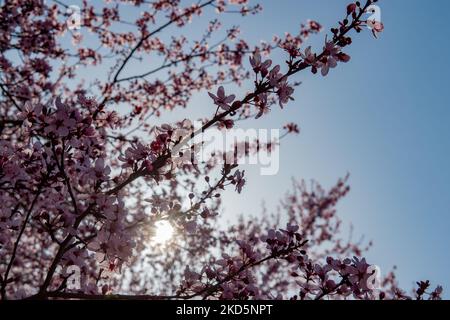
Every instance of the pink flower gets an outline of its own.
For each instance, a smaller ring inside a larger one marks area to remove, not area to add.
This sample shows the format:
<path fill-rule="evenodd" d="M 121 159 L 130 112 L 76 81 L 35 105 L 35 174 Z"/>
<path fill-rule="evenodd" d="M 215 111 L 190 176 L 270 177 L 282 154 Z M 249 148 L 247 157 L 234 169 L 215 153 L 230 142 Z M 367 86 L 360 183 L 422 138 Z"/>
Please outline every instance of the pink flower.
<path fill-rule="evenodd" d="M 37 117 L 41 114 L 42 110 L 42 106 L 41 105 L 33 106 L 30 102 L 26 102 L 22 110 L 17 115 L 18 120 L 22 120 L 24 125 L 29 127 L 30 126 L 31 126 L 33 121 L 35 121 Z"/>
<path fill-rule="evenodd" d="M 368 19 L 367 24 L 372 30 L 372 32 L 375 38 L 378 38 L 378 34 L 384 31 L 384 25 L 382 22 L 374 20 L 369 20 Z"/>
<path fill-rule="evenodd" d="M 336 46 L 333 41 L 327 41 L 324 47 L 325 56 L 319 61 L 319 67 L 321 68 L 321 72 L 323 76 L 326 76 L 329 72 L 330 68 L 334 68 L 337 66 L 338 54 L 340 51 L 340 47 Z"/>
<path fill-rule="evenodd" d="M 262 235 L 261 240 L 265 242 L 272 240 L 274 240 L 276 237 L 276 231 L 273 229 L 269 229 L 267 235 L 268 236 L 263 236 Z"/>
<path fill-rule="evenodd" d="M 255 119 L 259 119 L 262 116 L 270 111 L 270 108 L 266 107 L 268 106 L 263 105 L 258 107 L 259 109 L 257 115 L 256 114 Z"/>
<path fill-rule="evenodd" d="M 125 155 L 121 155 L 117 158 L 121 161 L 125 163 L 121 166 L 124 168 L 128 168 L 127 167 L 133 168 L 134 164 L 139 161 L 145 159 L 151 155 L 151 149 L 138 142 L 133 145 L 133 146 L 126 149 L 125 151 Z"/>
<path fill-rule="evenodd" d="M 260 258 L 260 254 L 254 250 L 254 247 L 248 242 L 241 240 L 237 240 L 237 243 L 247 258 L 254 261 Z"/>
<path fill-rule="evenodd" d="M 316 67 L 317 67 L 317 59 L 316 54 L 312 52 L 311 47 L 312 46 L 310 46 L 306 48 L 304 53 L 301 53 L 301 57 L 303 58 L 304 62 L 311 66 Z"/>
<path fill-rule="evenodd" d="M 294 225 L 288 224 L 287 227 L 287 232 L 292 233 L 294 233 L 298 231 L 299 230 L 299 226 L 298 225 Z"/>
<path fill-rule="evenodd" d="M 264 77 L 266 76 L 268 72 L 268 68 L 271 66 L 272 62 L 270 59 L 266 60 L 267 61 L 262 62 L 260 52 L 256 51 L 253 56 L 249 58 L 250 62 L 251 65 L 255 73 L 257 73 L 261 72 L 262 76 Z"/>
<path fill-rule="evenodd" d="M 339 46 L 335 45 L 333 41 L 327 41 L 324 47 L 324 52 L 325 56 L 318 62 L 318 67 L 321 68 L 321 73 L 324 77 L 328 74 L 330 69 L 336 67 L 338 61 L 344 62 L 348 62 L 350 60 L 350 56 L 342 52 Z"/>
<path fill-rule="evenodd" d="M 283 127 L 288 133 L 292 133 L 299 134 L 300 132 L 300 130 L 297 124 L 293 123 L 289 123 L 287 124 Z"/>
<path fill-rule="evenodd" d="M 197 226 L 197 222 L 195 221 L 190 221 L 185 223 L 184 224 L 184 228 L 188 233 L 193 234 L 196 232 Z"/>
<path fill-rule="evenodd" d="M 284 105 L 284 104 L 288 103 L 291 100 L 293 100 L 292 95 L 294 93 L 294 89 L 288 84 L 286 78 L 284 78 L 278 85 L 278 89 L 277 93 L 279 100 L 279 104 L 282 109 Z"/>
<path fill-rule="evenodd" d="M 437 286 L 435 290 L 431 293 L 430 298 L 432 300 L 441 300 L 441 295 L 443 291 L 443 287 L 441 286 Z"/>
<path fill-rule="evenodd" d="M 217 91 L 217 96 L 211 93 L 208 93 L 211 98 L 213 99 L 215 104 L 221 108 L 227 111 L 230 109 L 230 105 L 234 100 L 236 95 L 232 95 L 226 96 L 225 93 L 223 86 L 220 86 Z"/>
<path fill-rule="evenodd" d="M 268 106 L 268 94 L 266 93 L 262 93 L 255 97 L 255 102 L 256 106 L 258 109 L 258 113 L 255 117 L 255 119 L 258 119 L 263 115 L 269 112 L 270 110 Z"/>
<path fill-rule="evenodd" d="M 235 188 L 238 193 L 242 193 L 241 192 L 246 180 L 244 178 L 245 170 L 241 172 L 240 170 L 237 170 L 234 175 Z"/>
<path fill-rule="evenodd" d="M 95 163 L 94 170 L 95 179 L 101 181 L 107 180 L 111 170 L 109 166 L 105 166 L 105 163 L 103 158 L 98 158 Z"/>
<path fill-rule="evenodd" d="M 320 32 L 322 29 L 322 25 L 316 21 L 312 20 L 308 20 L 308 24 L 310 29 L 314 32 Z"/>
<path fill-rule="evenodd" d="M 99 195 L 95 200 L 96 203 L 98 207 L 99 212 L 108 219 L 113 219 L 114 217 L 115 206 L 114 204 L 116 200 L 115 197 L 109 197 L 105 195 Z"/>
<path fill-rule="evenodd" d="M 281 69 L 279 65 L 276 65 L 270 72 L 268 77 L 269 81 L 269 84 L 274 87 L 277 86 L 278 82 L 283 78 L 283 74 L 281 72 L 280 74 L 280 69 Z"/>
<path fill-rule="evenodd" d="M 331 56 L 327 56 L 323 58 L 322 59 L 319 63 L 319 67 L 321 68 L 321 72 L 322 76 L 324 76 L 328 75 L 330 68 L 334 68 L 337 66 L 337 62 L 335 58 Z"/>
<path fill-rule="evenodd" d="M 47 125 L 43 131 L 47 134 L 52 133 L 60 137 L 64 137 L 68 136 L 70 131 L 76 126 L 76 120 L 71 117 L 71 113 L 69 107 L 63 104 L 62 103 L 59 97 L 55 101 L 56 108 L 57 106 L 57 110 L 51 117 L 47 117 L 45 121 Z"/>

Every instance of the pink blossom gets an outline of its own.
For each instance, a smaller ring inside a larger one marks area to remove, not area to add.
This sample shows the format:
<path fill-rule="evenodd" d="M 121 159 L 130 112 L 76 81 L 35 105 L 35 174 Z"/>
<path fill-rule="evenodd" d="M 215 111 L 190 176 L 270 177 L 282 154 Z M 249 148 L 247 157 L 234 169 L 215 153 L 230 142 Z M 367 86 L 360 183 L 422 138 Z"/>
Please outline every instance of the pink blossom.
<path fill-rule="evenodd" d="M 238 193 L 242 193 L 242 189 L 245 184 L 246 180 L 244 179 L 245 171 L 245 170 L 243 171 L 237 170 L 234 175 L 233 177 L 235 184 L 235 188 Z"/>
<path fill-rule="evenodd" d="M 301 57 L 303 58 L 304 62 L 313 67 L 313 69 L 316 69 L 317 67 L 317 59 L 316 54 L 313 53 L 311 47 L 312 46 L 310 46 L 306 48 L 304 53 L 301 53 Z M 314 70 L 313 72 L 315 73 Z"/>
<path fill-rule="evenodd" d="M 383 32 L 384 30 L 384 25 L 382 22 L 374 20 L 369 20 L 368 19 L 367 24 L 372 30 L 372 32 L 375 38 L 378 38 L 378 34 Z"/>
<path fill-rule="evenodd" d="M 184 272 L 185 280 L 188 282 L 194 282 L 198 281 L 201 277 L 201 275 L 193 271 L 191 271 L 189 266 L 186 266 L 186 268 Z"/>
<path fill-rule="evenodd" d="M 282 81 L 278 83 L 277 87 L 278 87 L 277 93 L 279 100 L 279 104 L 282 109 L 284 105 L 284 104 L 288 103 L 291 100 L 293 100 L 292 95 L 294 93 L 294 89 L 288 84 L 286 78 L 282 78 L 284 79 Z"/>
<path fill-rule="evenodd" d="M 17 114 L 17 118 L 20 120 L 24 121 L 24 125 L 29 126 L 31 126 L 33 122 L 37 120 L 37 117 L 41 114 L 42 110 L 42 106 L 40 105 L 33 106 L 30 102 L 26 102 L 22 110 Z"/>
<path fill-rule="evenodd" d="M 195 221 L 188 221 L 190 222 L 185 222 L 184 224 L 184 228 L 188 233 L 193 234 L 196 232 L 197 224 L 197 222 Z"/>
<path fill-rule="evenodd" d="M 227 96 L 225 95 L 225 91 L 223 87 L 224 86 L 220 86 L 217 91 L 217 95 L 211 94 L 213 93 L 208 93 L 211 98 L 213 99 L 215 104 L 221 108 L 227 111 L 230 109 L 230 103 L 234 102 L 235 96 L 234 94 Z"/>
<path fill-rule="evenodd" d="M 96 160 L 94 168 L 94 175 L 96 180 L 107 180 L 108 177 L 111 171 L 111 170 L 109 166 L 105 165 L 105 160 L 102 158 L 100 158 Z"/>
<path fill-rule="evenodd" d="M 280 66 L 278 65 L 276 65 L 270 72 L 268 77 L 270 85 L 275 87 L 276 86 L 277 86 L 279 81 L 283 78 L 283 74 L 281 73 L 280 72 Z"/>
<path fill-rule="evenodd" d="M 330 68 L 335 68 L 338 61 L 347 62 L 350 60 L 350 56 L 341 52 L 341 48 L 335 44 L 331 41 L 327 41 L 325 45 L 324 50 L 325 55 L 318 63 L 318 68 L 321 68 L 321 72 L 324 77 L 329 73 Z"/>
<path fill-rule="evenodd" d="M 57 108 L 56 112 L 50 117 L 46 118 L 45 122 L 47 126 L 46 126 L 44 130 L 46 134 L 52 133 L 60 137 L 65 137 L 69 134 L 70 130 L 74 129 L 76 123 L 76 119 L 71 116 L 71 111 L 69 107 L 63 104 L 59 97 L 55 100 L 55 104 Z"/>
<path fill-rule="evenodd" d="M 136 163 L 137 162 L 145 159 L 151 155 L 151 150 L 150 148 L 143 145 L 143 144 L 139 142 L 125 150 L 125 154 L 118 157 L 118 159 L 125 163 L 121 166 L 124 168 L 130 167 L 132 168 Z"/>
<path fill-rule="evenodd" d="M 271 66 L 272 62 L 270 59 L 266 60 L 263 62 L 261 58 L 261 55 L 257 50 L 249 59 L 252 67 L 255 73 L 261 73 L 262 77 L 266 76 L 268 72 L 268 68 Z"/>

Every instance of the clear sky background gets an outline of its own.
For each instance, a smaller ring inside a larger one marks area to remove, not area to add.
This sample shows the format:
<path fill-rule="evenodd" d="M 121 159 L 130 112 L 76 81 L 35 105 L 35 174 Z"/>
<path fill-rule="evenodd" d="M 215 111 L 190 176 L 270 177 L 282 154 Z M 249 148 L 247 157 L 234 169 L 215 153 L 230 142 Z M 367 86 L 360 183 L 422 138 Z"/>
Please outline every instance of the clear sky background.
<path fill-rule="evenodd" d="M 260 176 L 258 166 L 247 167 L 248 183 L 241 195 L 227 191 L 224 198 L 228 221 L 238 214 L 259 214 L 263 199 L 269 209 L 274 208 L 289 186 L 291 177 L 317 180 L 327 188 L 349 172 L 352 190 L 339 206 L 339 214 L 345 225 L 354 224 L 356 236 L 365 234 L 366 240 L 374 240 L 374 246 L 367 255 L 369 262 L 379 265 L 383 272 L 389 272 L 394 265 L 398 266 L 398 277 L 402 286 L 407 289 L 412 288 L 415 281 L 428 279 L 450 291 L 450 233 L 450 141 L 450 87 L 450 29 L 449 24 L 450 2 L 446 0 L 423 1 L 415 0 L 380 0 L 385 31 L 377 41 L 368 30 L 355 36 L 353 45 L 346 50 L 353 58 L 348 64 L 341 64 L 325 78 L 307 73 L 297 76 L 303 83 L 295 92 L 295 101 L 282 110 L 275 107 L 270 115 L 257 122 L 242 123 L 245 127 L 280 128 L 288 122 L 295 121 L 301 126 L 302 134 L 284 139 L 280 152 L 281 171 L 276 176 Z M 301 22 L 311 19 L 319 20 L 326 32 L 342 18 L 349 0 L 262 0 L 263 12 L 259 15 L 242 18 L 236 15 L 221 17 L 227 25 L 240 25 L 243 38 L 254 44 L 285 32 L 297 33 Z M 189 112 L 175 111 L 171 116 L 171 120 L 180 120 L 187 116 L 193 118 L 213 113 L 214 109 L 206 92 L 201 92 L 192 100 Z M 198 37 L 203 31 L 207 19 L 182 29 L 173 28 L 175 33 Z M 321 49 L 325 33 L 310 40 L 317 50 Z M 251 86 L 250 82 L 235 91 L 240 98 Z M 273 60 L 282 62 L 286 55 L 280 52 L 272 54 Z M 210 9 L 208 17 L 216 15 Z"/>

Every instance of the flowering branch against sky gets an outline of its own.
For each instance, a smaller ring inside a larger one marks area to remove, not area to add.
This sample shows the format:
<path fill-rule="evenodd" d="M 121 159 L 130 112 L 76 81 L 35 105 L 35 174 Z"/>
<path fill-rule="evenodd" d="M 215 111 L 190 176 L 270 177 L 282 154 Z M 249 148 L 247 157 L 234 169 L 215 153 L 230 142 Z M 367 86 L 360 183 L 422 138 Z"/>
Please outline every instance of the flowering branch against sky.
<path fill-rule="evenodd" d="M 299 133 L 298 125 L 290 122 L 284 126 L 285 133 L 275 141 L 245 141 L 240 153 L 234 150 L 232 161 L 222 161 L 228 154 L 213 154 L 208 161 L 197 162 L 194 141 L 197 136 L 214 128 L 226 132 L 235 129 L 241 122 L 269 117 L 275 108 L 283 109 L 292 103 L 300 74 L 325 77 L 352 60 L 347 50 L 357 34 L 379 36 L 385 27 L 376 15 L 377 1 L 353 2 L 343 8 L 343 18 L 327 34 L 317 50 L 305 43 L 323 30 L 320 23 L 310 20 L 302 24 L 298 34 L 286 34 L 253 47 L 241 38 L 235 25 L 223 32 L 220 16 L 237 14 L 243 16 L 258 14 L 262 8 L 242 0 L 207 0 L 192 4 L 176 1 L 113 1 L 102 6 L 84 2 L 78 11 L 61 1 L 16 0 L 3 4 L 0 13 L 4 33 L 0 36 L 1 102 L 0 194 L 2 205 L 0 220 L 0 293 L 2 299 L 92 299 L 107 298 L 130 299 L 347 299 L 440 299 L 442 288 L 423 281 L 412 294 L 399 289 L 393 272 L 382 277 L 362 256 L 371 244 L 343 240 L 335 206 L 350 190 L 344 178 L 327 192 L 316 183 L 309 189 L 302 183 L 294 183 L 278 214 L 239 218 L 224 229 L 217 218 L 223 214 L 221 193 L 229 187 L 240 195 L 247 187 L 248 176 L 237 160 L 253 152 L 274 152 L 286 135 Z M 171 123 L 154 123 L 172 111 L 190 107 L 189 102 L 202 90 L 209 91 L 208 110 L 200 119 L 177 119 Z M 209 10 L 215 13 L 198 39 L 192 40 L 183 35 L 169 36 L 172 29 L 188 30 L 190 23 Z M 277 62 L 269 57 L 275 50 L 283 53 L 284 59 Z M 251 88 L 244 95 L 234 87 L 251 83 Z M 162 64 L 149 67 L 146 61 L 158 57 Z M 193 120 L 202 122 L 199 128 L 192 127 Z M 73 44 L 66 43 L 69 34 Z"/>

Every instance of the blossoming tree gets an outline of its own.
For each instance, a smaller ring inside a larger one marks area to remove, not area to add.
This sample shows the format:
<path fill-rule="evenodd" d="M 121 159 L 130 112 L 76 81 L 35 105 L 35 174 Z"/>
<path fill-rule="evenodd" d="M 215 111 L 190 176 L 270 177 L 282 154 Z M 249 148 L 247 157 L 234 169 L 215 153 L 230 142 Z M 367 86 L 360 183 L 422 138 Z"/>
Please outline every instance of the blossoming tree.
<path fill-rule="evenodd" d="M 260 5 L 249 5 L 247 0 L 200 0 L 188 6 L 178 0 L 116 0 L 94 5 L 84 0 L 77 17 L 63 1 L 9 0 L 0 7 L 0 107 L 0 294 L 2 299 L 100 299 L 104 297 L 122 299 L 345 299 L 440 299 L 442 287 L 431 290 L 429 282 L 418 282 L 418 288 L 410 295 L 398 289 L 393 272 L 376 284 L 375 270 L 361 257 L 369 246 L 344 240 L 335 208 L 337 202 L 350 191 L 345 178 L 328 191 L 316 183 L 308 187 L 304 182 L 294 182 L 277 213 L 260 215 L 250 219 L 242 218 L 225 229 L 218 224 L 221 191 L 230 187 L 240 193 L 245 186 L 245 172 L 235 163 L 217 161 L 221 154 L 204 163 L 194 163 L 189 143 L 198 133 L 214 128 L 229 130 L 242 121 L 252 118 L 268 117 L 271 108 L 289 105 L 296 85 L 294 76 L 301 72 L 326 75 L 334 68 L 350 60 L 344 49 L 352 43 L 352 36 L 368 26 L 375 36 L 384 29 L 380 21 L 367 20 L 367 12 L 376 0 L 348 4 L 340 22 L 326 37 L 323 47 L 316 52 L 305 44 L 309 36 L 321 32 L 322 26 L 313 20 L 302 25 L 298 34 L 288 34 L 253 47 L 239 37 L 239 28 L 231 27 L 219 41 L 222 23 L 216 18 L 227 14 L 252 15 L 261 11 Z M 178 108 L 186 108 L 191 98 L 201 90 L 209 90 L 211 113 L 204 115 L 200 129 L 194 130 L 189 119 L 159 126 L 151 126 L 152 120 Z M 216 12 L 204 33 L 196 39 L 165 35 L 175 28 L 186 28 L 191 20 L 211 11 Z M 230 92 L 226 83 L 242 84 L 247 81 L 254 84 L 254 89 L 242 98 Z M 273 50 L 284 50 L 286 62 L 278 64 L 267 58 Z M 255 141 L 254 150 L 275 148 L 279 141 L 263 145 Z M 160 65 L 147 69 L 149 56 L 161 60 Z M 297 125 L 290 123 L 285 126 L 286 133 L 299 133 Z M 173 233 L 164 243 L 156 241 L 160 232 Z"/>

